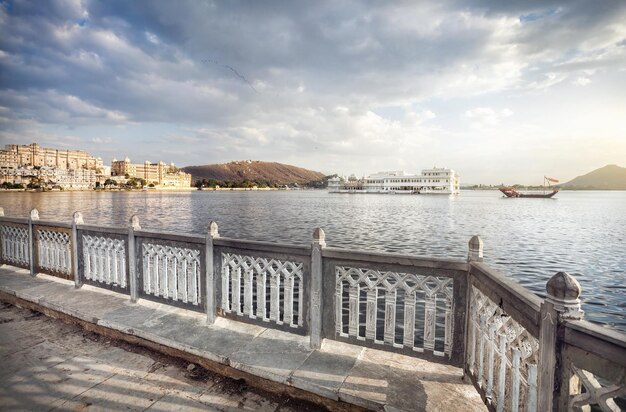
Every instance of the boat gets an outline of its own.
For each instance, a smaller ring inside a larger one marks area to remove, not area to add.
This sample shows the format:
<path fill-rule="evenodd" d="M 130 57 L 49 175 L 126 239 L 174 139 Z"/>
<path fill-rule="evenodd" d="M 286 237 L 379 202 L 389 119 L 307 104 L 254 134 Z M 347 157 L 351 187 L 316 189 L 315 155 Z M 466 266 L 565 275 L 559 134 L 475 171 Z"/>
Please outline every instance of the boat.
<path fill-rule="evenodd" d="M 560 188 L 557 186 L 551 186 L 550 183 L 557 183 L 560 181 L 557 179 L 551 178 L 544 176 L 543 193 L 533 192 L 522 192 L 512 187 L 500 187 L 499 190 L 508 198 L 551 198 L 559 192 Z M 546 191 L 546 183 L 548 184 L 549 192 Z"/>

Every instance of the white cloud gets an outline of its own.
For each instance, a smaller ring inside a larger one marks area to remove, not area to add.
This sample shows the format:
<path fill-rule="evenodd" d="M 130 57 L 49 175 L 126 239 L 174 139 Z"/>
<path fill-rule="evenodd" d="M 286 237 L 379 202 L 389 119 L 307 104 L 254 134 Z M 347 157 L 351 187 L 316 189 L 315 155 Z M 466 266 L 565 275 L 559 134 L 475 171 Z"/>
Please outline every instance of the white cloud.
<path fill-rule="evenodd" d="M 528 85 L 529 89 L 539 90 L 540 91 L 548 89 L 562 82 L 568 78 L 568 75 L 564 73 L 550 72 L 545 74 L 543 78 L 539 80 L 533 81 Z"/>
<path fill-rule="evenodd" d="M 513 112 L 509 109 L 494 110 L 494 109 L 487 107 L 479 107 L 465 111 L 464 117 L 469 121 L 472 128 L 481 129 L 491 128 L 498 125 L 502 119 L 513 115 Z"/>
<path fill-rule="evenodd" d="M 152 43 L 156 45 L 160 44 L 160 42 L 159 38 L 156 34 L 146 31 L 145 34 L 147 40 Z"/>
<path fill-rule="evenodd" d="M 581 77 L 583 76 L 579 77 L 573 82 L 572 83 L 578 86 L 584 86 L 588 85 L 591 81 L 588 77 Z"/>

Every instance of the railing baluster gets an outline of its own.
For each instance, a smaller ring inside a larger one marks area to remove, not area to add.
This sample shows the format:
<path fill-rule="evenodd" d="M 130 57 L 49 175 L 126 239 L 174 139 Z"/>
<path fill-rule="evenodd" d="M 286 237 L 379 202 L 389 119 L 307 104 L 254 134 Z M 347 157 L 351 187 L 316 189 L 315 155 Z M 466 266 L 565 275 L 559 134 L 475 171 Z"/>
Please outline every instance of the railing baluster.
<path fill-rule="evenodd" d="M 266 319 L 266 297 L 267 279 L 265 271 L 260 271 L 257 275 L 257 281 L 256 286 L 257 292 L 256 296 L 257 300 L 257 305 L 256 314 L 257 318 L 264 320 Z"/>
<path fill-rule="evenodd" d="M 498 349 L 500 363 L 498 379 L 498 389 L 497 406 L 496 408 L 497 412 L 503 412 L 505 405 L 506 375 L 507 364 L 506 345 L 506 334 L 500 332 L 499 337 L 499 351 Z"/>
<path fill-rule="evenodd" d="M 445 307 L 445 313 L 444 317 L 445 321 L 444 330 L 444 353 L 450 356 L 452 349 L 453 327 L 453 313 L 452 296 L 446 296 Z"/>
<path fill-rule="evenodd" d="M 156 271 L 156 268 L 154 264 L 155 260 L 154 255 L 144 253 L 144 256 L 142 260 L 143 264 L 143 289 L 146 294 L 154 294 L 155 288 L 154 279 L 154 275 Z"/>
<path fill-rule="evenodd" d="M 188 295 L 187 300 L 193 304 L 198 305 L 202 303 L 201 291 L 201 279 L 200 266 L 199 262 L 194 259 L 192 263 L 188 280 Z M 214 310 L 214 300 L 213 296 L 214 290 L 213 282 L 211 281 L 211 286 L 206 286 L 206 297 L 207 313 L 209 310 L 209 301 L 213 312 Z"/>
<path fill-rule="evenodd" d="M 425 300 L 424 332 L 424 350 L 428 351 L 433 352 L 435 348 L 435 339 L 436 305 L 435 298 L 434 294 L 427 292 Z"/>
<path fill-rule="evenodd" d="M 359 288 L 358 284 L 356 285 L 351 285 L 349 289 L 348 313 L 348 335 L 355 337 L 358 335 L 359 317 Z"/>
<path fill-rule="evenodd" d="M 392 291 L 387 290 L 385 293 L 385 312 L 384 335 L 384 343 L 392 346 L 395 342 L 395 335 L 396 313 L 396 291 L 395 289 Z"/>
<path fill-rule="evenodd" d="M 377 310 L 377 289 L 375 286 L 367 289 L 366 302 L 366 339 L 374 341 L 376 338 Z"/>
<path fill-rule="evenodd" d="M 186 258 L 181 256 L 177 261 L 177 282 L 176 295 L 175 299 L 180 301 L 184 303 L 188 303 L 187 288 L 187 279 L 189 275 L 188 267 Z"/>
<path fill-rule="evenodd" d="M 414 348 L 415 323 L 415 310 L 416 300 L 415 293 L 416 292 L 412 291 L 405 294 L 404 309 L 404 326 L 403 345 L 409 348 Z"/>
<path fill-rule="evenodd" d="M 297 326 L 303 326 L 304 322 L 303 311 L 306 304 L 308 303 L 304 300 L 305 296 L 303 293 L 304 289 L 304 285 L 301 279 L 297 278 L 298 290 L 298 319 Z M 312 334 L 313 325 L 311 325 L 311 332 Z M 320 309 L 320 319 L 321 317 L 321 307 Z M 317 347 L 311 347 L 315 349 Z M 320 325 L 321 327 L 321 320 Z M 296 282 L 296 280 L 293 281 Z M 310 315 L 313 316 L 313 314 Z M 321 335 L 321 330 L 320 333 Z"/>
<path fill-rule="evenodd" d="M 494 363 L 495 347 L 496 343 L 495 338 L 496 324 L 492 323 L 489 328 L 488 337 L 488 370 L 486 390 L 486 396 L 488 399 L 492 399 L 493 386 L 494 376 Z"/>
<path fill-rule="evenodd" d="M 513 348 L 512 369 L 512 380 L 511 411 L 516 412 L 519 410 L 520 388 L 521 384 L 520 374 L 520 370 L 521 352 L 519 348 Z"/>
<path fill-rule="evenodd" d="M 221 306 L 224 311 L 230 312 L 229 289 L 231 284 L 230 280 L 231 268 L 228 260 L 227 255 L 224 254 L 222 258 L 222 272 L 221 276 L 222 278 L 221 301 Z"/>
<path fill-rule="evenodd" d="M 537 365 L 531 364 L 528 368 L 528 389 L 527 408 L 527 412 L 537 412 Z"/>
<path fill-rule="evenodd" d="M 243 314 L 247 316 L 253 316 L 253 295 L 252 290 L 253 272 L 252 268 L 244 270 L 244 295 L 243 310 Z"/>
<path fill-rule="evenodd" d="M 231 297 L 232 301 L 231 306 L 231 310 L 235 313 L 241 315 L 241 268 L 237 267 L 234 271 L 231 282 L 232 282 L 232 295 Z"/>
<path fill-rule="evenodd" d="M 478 336 L 479 342 L 479 351 L 478 368 L 477 377 L 479 387 L 484 387 L 483 379 L 484 345 L 485 338 L 484 337 L 484 333 L 486 321 L 486 316 L 482 313 L 480 316 L 480 323 Z"/>
<path fill-rule="evenodd" d="M 280 323 L 280 312 L 279 302 L 280 282 L 280 278 L 279 273 L 273 272 L 270 278 L 270 320 Z"/>
<path fill-rule="evenodd" d="M 285 276 L 284 291 L 284 323 L 288 325 L 293 325 L 293 290 L 294 280 L 292 276 Z"/>
<path fill-rule="evenodd" d="M 344 336 L 343 329 L 343 294 L 344 282 L 341 281 L 336 284 L 335 297 L 335 330 L 338 335 Z"/>

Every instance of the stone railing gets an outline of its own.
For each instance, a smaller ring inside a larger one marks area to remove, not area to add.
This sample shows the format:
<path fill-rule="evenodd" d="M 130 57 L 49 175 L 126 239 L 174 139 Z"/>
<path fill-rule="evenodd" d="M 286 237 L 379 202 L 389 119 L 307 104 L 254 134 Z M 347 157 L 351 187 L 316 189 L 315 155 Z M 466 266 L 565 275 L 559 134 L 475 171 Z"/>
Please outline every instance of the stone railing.
<path fill-rule="evenodd" d="M 324 338 L 406 354 L 463 367 L 491 411 L 587 410 L 594 405 L 601 410 L 614 411 L 625 407 L 626 385 L 626 335 L 584 321 L 580 305 L 580 285 L 573 277 L 560 271 L 546 283 L 547 299 L 542 299 L 482 262 L 483 243 L 477 236 L 470 240 L 467 261 L 427 258 L 326 247 L 324 231 L 315 229 L 311 246 L 298 246 L 220 238 L 217 224 L 210 222 L 206 236 L 152 231 L 143 229 L 135 215 L 124 228 L 85 225 L 80 213 L 75 213 L 71 224 L 41 221 L 35 209 L 25 219 L 4 217 L 0 207 L 0 262 L 30 270 L 31 274 L 44 273 L 73 280 L 78 288 L 84 283 L 128 294 L 131 302 L 146 299 L 206 313 L 209 325 L 219 316 L 309 336 L 311 348 L 319 348 Z"/>

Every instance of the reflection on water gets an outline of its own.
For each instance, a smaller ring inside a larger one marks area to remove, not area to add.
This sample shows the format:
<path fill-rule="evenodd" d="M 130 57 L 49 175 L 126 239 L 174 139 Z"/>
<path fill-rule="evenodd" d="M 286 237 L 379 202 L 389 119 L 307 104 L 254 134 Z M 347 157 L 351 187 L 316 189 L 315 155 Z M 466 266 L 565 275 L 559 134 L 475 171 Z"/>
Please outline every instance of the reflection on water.
<path fill-rule="evenodd" d="M 323 191 L 225 192 L 116 192 L 0 193 L 0 204 L 9 216 L 26 216 L 32 207 L 39 209 L 41 218 L 68 221 L 75 210 L 81 211 L 87 224 L 125 225 L 132 214 L 138 214 L 143 227 L 185 232 L 204 233 L 210 220 L 218 221 L 221 236 L 309 245 L 314 228 L 321 227 L 325 230 L 328 244 L 334 246 L 463 259 L 467 252 L 467 242 L 472 235 L 479 234 L 485 242 L 485 260 L 540 295 L 544 295 L 546 282 L 556 271 L 566 271 L 577 277 L 583 287 L 583 301 L 587 319 L 626 329 L 626 196 L 626 192 L 562 192 L 552 199 L 505 199 L 496 191 L 469 191 L 457 196 L 429 195 L 365 195 L 329 194 Z"/>

